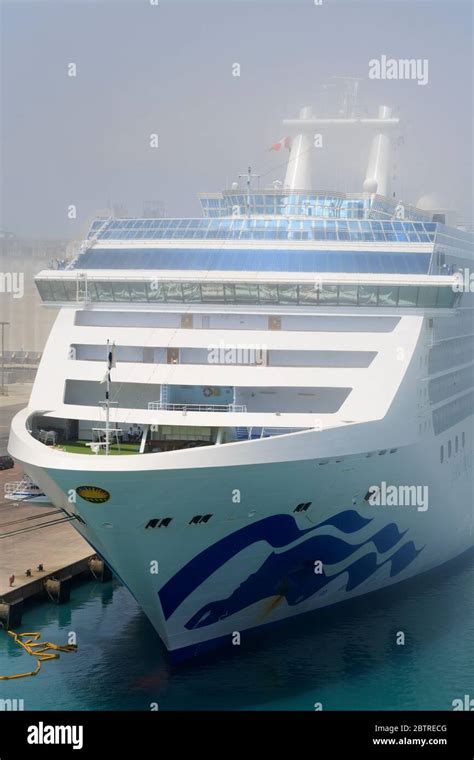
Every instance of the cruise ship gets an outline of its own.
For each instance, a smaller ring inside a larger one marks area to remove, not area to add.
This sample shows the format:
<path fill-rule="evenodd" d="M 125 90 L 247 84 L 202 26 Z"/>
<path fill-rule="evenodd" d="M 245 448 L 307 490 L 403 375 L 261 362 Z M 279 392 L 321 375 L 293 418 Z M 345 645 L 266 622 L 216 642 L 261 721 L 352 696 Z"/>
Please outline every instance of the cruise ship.
<path fill-rule="evenodd" d="M 473 296 L 467 275 L 472 269 L 472 237 L 426 200 L 416 206 L 396 198 L 391 190 L 391 150 L 400 121 L 383 105 L 373 118 L 317 118 L 308 106 L 283 124 L 286 137 L 274 146 L 288 161 L 283 178 L 261 189 L 251 172 L 222 192 L 200 194 L 201 218 L 98 218 L 92 224 L 76 258 L 62 269 L 40 271 L 35 280 L 43 303 L 60 310 L 42 356 L 28 406 L 13 418 L 8 450 L 53 504 L 70 515 L 74 526 L 134 596 L 174 659 L 182 660 L 216 647 L 244 646 L 252 631 L 401 582 L 460 555 L 473 545 Z M 311 190 L 311 166 L 316 157 L 315 133 L 343 141 L 354 130 L 367 139 L 367 167 L 357 193 Z"/>

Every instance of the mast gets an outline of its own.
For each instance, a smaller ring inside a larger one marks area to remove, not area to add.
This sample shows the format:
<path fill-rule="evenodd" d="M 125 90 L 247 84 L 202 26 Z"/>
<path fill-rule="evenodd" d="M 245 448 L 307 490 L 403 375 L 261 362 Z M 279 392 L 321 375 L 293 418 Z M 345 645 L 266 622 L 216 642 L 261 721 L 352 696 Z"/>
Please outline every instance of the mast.
<path fill-rule="evenodd" d="M 107 370 L 102 382 L 106 382 L 105 398 L 105 402 L 101 402 L 105 407 L 106 422 L 105 431 L 105 454 L 108 455 L 110 450 L 110 391 L 111 379 L 110 377 L 111 369 L 116 366 L 115 357 L 115 343 L 110 344 L 109 338 L 107 340 Z"/>
<path fill-rule="evenodd" d="M 252 178 L 258 178 L 261 176 L 258 174 L 252 173 L 252 169 L 251 166 L 248 166 L 247 173 L 238 175 L 239 178 L 245 178 L 246 180 L 247 193 L 246 200 L 246 205 L 247 217 L 250 217 L 251 201 L 251 186 Z"/>
<path fill-rule="evenodd" d="M 108 338 L 107 340 L 107 356 L 108 368 L 106 378 L 105 404 L 106 416 L 106 430 L 105 437 L 106 435 L 105 446 L 105 454 L 108 455 L 109 453 L 109 436 L 110 414 L 110 363 L 110 346 Z"/>

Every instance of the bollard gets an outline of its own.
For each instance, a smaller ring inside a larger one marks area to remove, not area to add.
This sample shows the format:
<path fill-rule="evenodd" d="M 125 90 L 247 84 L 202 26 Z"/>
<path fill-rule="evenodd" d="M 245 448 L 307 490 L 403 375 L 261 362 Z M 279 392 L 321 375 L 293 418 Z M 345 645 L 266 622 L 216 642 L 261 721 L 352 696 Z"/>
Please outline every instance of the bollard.
<path fill-rule="evenodd" d="M 70 600 L 70 596 L 71 580 L 71 576 L 67 576 L 59 580 L 55 578 L 49 578 L 45 580 L 43 585 L 51 600 L 58 604 L 61 604 Z"/>
<path fill-rule="evenodd" d="M 110 569 L 105 562 L 101 559 L 97 557 L 94 557 L 89 560 L 89 567 L 94 577 L 102 582 L 102 583 L 111 580 L 112 576 Z"/>

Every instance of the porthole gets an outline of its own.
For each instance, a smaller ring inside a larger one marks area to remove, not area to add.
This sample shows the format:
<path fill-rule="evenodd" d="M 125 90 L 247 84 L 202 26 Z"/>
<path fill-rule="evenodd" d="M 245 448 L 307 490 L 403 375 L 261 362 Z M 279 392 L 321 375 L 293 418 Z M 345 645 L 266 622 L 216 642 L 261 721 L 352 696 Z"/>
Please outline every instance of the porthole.
<path fill-rule="evenodd" d="M 302 512 L 306 512 L 307 510 L 310 506 L 312 502 L 308 502 L 306 503 L 302 503 L 298 504 L 296 508 L 293 510 L 295 513 Z"/>
<path fill-rule="evenodd" d="M 213 515 L 211 514 L 207 514 L 203 516 L 201 515 L 197 515 L 192 518 L 189 522 L 189 525 L 198 524 L 205 524 L 210 520 Z"/>
<path fill-rule="evenodd" d="M 162 519 L 160 518 L 154 518 L 149 520 L 144 529 L 151 529 L 164 527 L 168 527 L 173 518 L 167 517 Z"/>

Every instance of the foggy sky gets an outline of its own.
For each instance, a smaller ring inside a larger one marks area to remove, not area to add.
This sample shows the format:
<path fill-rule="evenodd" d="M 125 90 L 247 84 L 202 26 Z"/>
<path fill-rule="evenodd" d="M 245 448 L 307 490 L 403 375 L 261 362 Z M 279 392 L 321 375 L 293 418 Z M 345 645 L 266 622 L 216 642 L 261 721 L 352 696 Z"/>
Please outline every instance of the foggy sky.
<path fill-rule="evenodd" d="M 250 164 L 265 184 L 284 175 L 283 155 L 269 152 L 268 147 L 286 133 L 281 119 L 296 117 L 301 106 L 310 105 L 318 115 L 337 105 L 333 88 L 322 90 L 335 74 L 362 77 L 359 102 L 373 116 L 379 104 L 391 105 L 403 120 L 405 141 L 397 156 L 397 195 L 413 203 L 423 193 L 436 191 L 444 203 L 472 219 L 472 3 L 455 0 L 411 2 L 323 0 L 322 6 L 314 6 L 314 0 L 220 0 L 216 2 L 161 0 L 156 8 L 148 0 L 28 2 L 2 2 L 2 227 L 22 237 L 81 238 L 94 214 L 104 212 L 109 201 L 123 203 L 131 214 L 141 215 L 143 200 L 163 200 L 168 216 L 199 215 L 196 192 L 221 190 Z M 316 188 L 354 191 L 362 187 L 369 143 L 359 139 L 314 153 L 312 186 Z M 381 56 L 429 59 L 429 83 L 422 87 L 414 81 L 369 81 L 368 61 Z M 76 204 L 79 217 L 74 221 L 67 218 L 67 205 Z M 159 149 L 149 148 L 150 133 L 159 134 Z M 67 64 L 77 64 L 77 78 L 67 77 Z M 232 77 L 232 63 L 240 63 L 241 77 Z"/>

